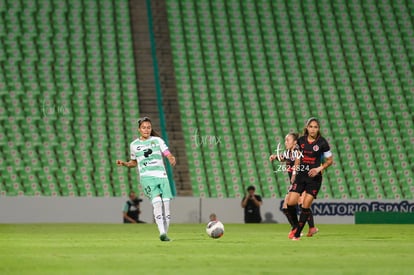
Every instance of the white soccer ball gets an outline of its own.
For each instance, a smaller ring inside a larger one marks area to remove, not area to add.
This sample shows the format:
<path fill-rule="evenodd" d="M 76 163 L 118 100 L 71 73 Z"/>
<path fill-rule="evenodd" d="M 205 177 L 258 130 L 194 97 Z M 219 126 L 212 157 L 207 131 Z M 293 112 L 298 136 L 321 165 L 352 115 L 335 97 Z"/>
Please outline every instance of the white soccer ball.
<path fill-rule="evenodd" d="M 206 232 L 211 238 L 215 238 L 216 239 L 222 237 L 224 233 L 224 225 L 219 221 L 211 221 L 207 224 L 206 228 Z"/>

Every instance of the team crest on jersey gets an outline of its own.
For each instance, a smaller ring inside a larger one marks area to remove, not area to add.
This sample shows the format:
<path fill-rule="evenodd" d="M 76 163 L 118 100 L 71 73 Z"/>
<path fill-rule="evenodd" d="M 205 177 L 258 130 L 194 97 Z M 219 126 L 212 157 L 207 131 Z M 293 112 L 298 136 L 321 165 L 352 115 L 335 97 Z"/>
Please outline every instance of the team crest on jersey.
<path fill-rule="evenodd" d="M 315 151 L 315 152 L 319 150 L 319 146 L 318 145 L 314 145 L 313 147 L 313 151 Z"/>
<path fill-rule="evenodd" d="M 142 148 L 142 146 L 137 146 L 136 149 L 138 151 L 140 151 Z"/>

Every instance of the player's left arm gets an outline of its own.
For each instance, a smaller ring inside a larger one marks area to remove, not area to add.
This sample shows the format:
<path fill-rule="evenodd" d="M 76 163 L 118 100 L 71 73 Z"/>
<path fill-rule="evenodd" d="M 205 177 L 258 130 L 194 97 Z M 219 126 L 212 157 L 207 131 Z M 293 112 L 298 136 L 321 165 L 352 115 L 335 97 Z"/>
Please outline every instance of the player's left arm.
<path fill-rule="evenodd" d="M 316 168 L 311 169 L 308 174 L 309 174 L 310 177 L 314 177 L 333 164 L 333 157 L 332 153 L 328 144 L 326 142 L 326 144 L 323 149 L 323 157 L 325 161 L 324 160 L 323 164 Z"/>
<path fill-rule="evenodd" d="M 314 177 L 327 168 L 333 164 L 333 157 L 331 152 L 329 150 L 330 155 L 329 157 L 327 156 L 324 157 L 325 161 L 323 164 L 316 168 L 311 169 L 308 174 L 309 174 L 310 177 Z M 324 154 L 327 153 L 326 151 Z"/>
<path fill-rule="evenodd" d="M 172 155 L 172 153 L 168 150 L 166 151 L 164 151 L 163 154 L 169 161 L 172 166 L 175 166 L 176 164 L 176 159 L 174 155 Z"/>
<path fill-rule="evenodd" d="M 323 171 L 324 170 L 333 164 L 333 158 L 332 154 L 328 157 L 325 156 L 325 160 L 323 164 L 320 167 L 316 168 L 320 170 L 319 172 Z"/>
<path fill-rule="evenodd" d="M 160 149 L 162 153 L 162 155 L 168 159 L 170 164 L 173 166 L 177 165 L 176 164 L 176 159 L 174 155 L 170 152 L 168 147 L 163 139 L 159 138 L 159 141 Z"/>

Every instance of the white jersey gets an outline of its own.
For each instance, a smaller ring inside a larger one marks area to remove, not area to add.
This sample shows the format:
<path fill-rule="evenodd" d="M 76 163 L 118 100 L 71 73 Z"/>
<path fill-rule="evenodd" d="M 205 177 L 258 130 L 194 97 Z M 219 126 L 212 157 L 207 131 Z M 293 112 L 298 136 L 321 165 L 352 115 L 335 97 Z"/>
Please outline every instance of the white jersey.
<path fill-rule="evenodd" d="M 151 136 L 146 140 L 140 140 L 139 138 L 135 140 L 130 144 L 130 148 L 131 160 L 137 160 L 137 167 L 140 177 L 147 177 L 166 178 L 167 176 L 163 159 L 163 152 L 169 150 L 162 138 Z"/>

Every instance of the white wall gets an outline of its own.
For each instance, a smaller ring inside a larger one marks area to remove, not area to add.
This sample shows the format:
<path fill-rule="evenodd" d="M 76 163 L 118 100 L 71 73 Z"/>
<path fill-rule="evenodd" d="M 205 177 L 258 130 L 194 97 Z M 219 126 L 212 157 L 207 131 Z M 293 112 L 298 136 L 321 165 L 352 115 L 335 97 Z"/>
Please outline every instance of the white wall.
<path fill-rule="evenodd" d="M 0 223 L 122 223 L 122 209 L 127 198 L 65 197 L 0 197 Z M 210 213 L 214 212 L 223 223 L 243 223 L 243 210 L 240 205 L 240 199 L 204 199 L 189 197 L 178 197 L 172 201 L 171 207 L 173 223 L 207 223 Z M 261 211 L 263 219 L 267 216 L 274 222 L 283 223 L 287 223 L 286 219 L 279 210 L 281 200 L 271 199 L 265 199 Z M 314 221 L 318 224 L 327 223 L 354 223 L 354 216 L 316 216 Z M 152 206 L 148 199 L 144 199 L 141 207 L 142 213 L 139 219 L 152 223 Z M 324 200 L 317 200 L 320 202 Z"/>

